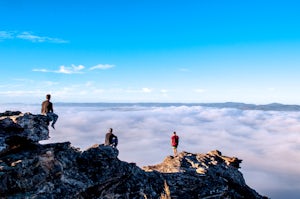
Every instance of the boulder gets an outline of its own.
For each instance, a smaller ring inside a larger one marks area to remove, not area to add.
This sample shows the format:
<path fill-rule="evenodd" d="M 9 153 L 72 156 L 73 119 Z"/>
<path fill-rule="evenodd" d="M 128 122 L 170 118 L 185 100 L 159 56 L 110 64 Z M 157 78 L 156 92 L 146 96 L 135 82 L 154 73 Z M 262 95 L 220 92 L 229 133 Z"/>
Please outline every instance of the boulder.
<path fill-rule="evenodd" d="M 7 150 L 29 144 L 33 144 L 38 142 L 42 140 L 45 140 L 49 138 L 49 133 L 48 124 L 49 122 L 47 117 L 43 115 L 36 115 L 29 113 L 22 113 L 18 111 L 7 111 L 0 114 L 0 153 Z"/>

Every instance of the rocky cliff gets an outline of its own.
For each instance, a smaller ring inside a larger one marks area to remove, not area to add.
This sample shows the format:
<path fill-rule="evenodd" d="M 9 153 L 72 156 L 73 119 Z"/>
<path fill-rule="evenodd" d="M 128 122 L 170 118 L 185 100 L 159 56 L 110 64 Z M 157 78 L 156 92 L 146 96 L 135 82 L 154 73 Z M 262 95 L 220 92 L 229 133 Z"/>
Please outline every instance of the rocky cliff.
<path fill-rule="evenodd" d="M 184 152 L 175 157 L 169 156 L 160 164 L 141 168 L 132 163 L 128 163 L 118 159 L 118 150 L 109 146 L 95 145 L 85 151 L 81 151 L 71 146 L 70 142 L 41 145 L 38 141 L 48 139 L 49 134 L 47 117 L 34 114 L 8 111 L 0 114 L 0 198 L 54 198 L 86 198 L 91 199 L 96 198 L 111 199 L 109 198 L 131 199 L 135 198 L 148 199 L 162 198 L 163 199 L 172 198 L 176 199 L 208 198 L 264 198 L 246 184 L 242 174 L 238 169 L 241 162 L 238 158 L 224 156 L 218 151 L 212 151 L 206 154 L 196 154 Z"/>

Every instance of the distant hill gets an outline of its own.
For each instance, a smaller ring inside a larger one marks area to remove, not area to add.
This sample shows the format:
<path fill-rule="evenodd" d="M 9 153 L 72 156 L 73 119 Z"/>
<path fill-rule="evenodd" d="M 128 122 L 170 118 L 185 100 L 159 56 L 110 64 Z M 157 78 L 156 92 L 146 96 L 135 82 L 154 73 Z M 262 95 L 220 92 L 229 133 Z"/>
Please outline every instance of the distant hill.
<path fill-rule="evenodd" d="M 248 104 L 244 103 L 231 102 L 228 102 L 224 103 L 201 103 L 201 106 L 211 107 L 222 108 L 233 108 L 245 110 L 255 110 L 274 111 L 300 111 L 300 105 L 287 105 L 278 103 L 274 103 L 263 105 Z"/>

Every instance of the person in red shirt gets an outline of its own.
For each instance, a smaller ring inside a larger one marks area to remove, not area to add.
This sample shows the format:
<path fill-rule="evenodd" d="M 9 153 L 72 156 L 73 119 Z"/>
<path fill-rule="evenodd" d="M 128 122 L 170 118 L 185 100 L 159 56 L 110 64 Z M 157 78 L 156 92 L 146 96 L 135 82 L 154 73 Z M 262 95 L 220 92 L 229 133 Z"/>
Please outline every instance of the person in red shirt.
<path fill-rule="evenodd" d="M 174 156 L 177 156 L 177 149 L 179 142 L 179 136 L 177 136 L 175 131 L 174 131 L 172 136 L 171 139 L 171 145 L 173 149 Z"/>

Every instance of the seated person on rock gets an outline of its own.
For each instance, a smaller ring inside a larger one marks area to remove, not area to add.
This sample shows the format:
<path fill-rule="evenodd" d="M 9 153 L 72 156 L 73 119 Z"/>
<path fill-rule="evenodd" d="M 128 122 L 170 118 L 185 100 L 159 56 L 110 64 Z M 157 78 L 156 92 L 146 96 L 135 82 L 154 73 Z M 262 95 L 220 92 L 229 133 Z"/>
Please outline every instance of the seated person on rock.
<path fill-rule="evenodd" d="M 118 143 L 118 139 L 117 136 L 112 133 L 113 131 L 113 130 L 111 127 L 105 137 L 105 143 L 104 145 L 108 146 L 117 147 Z"/>
<path fill-rule="evenodd" d="M 54 113 L 53 109 L 53 105 L 52 102 L 50 102 L 51 95 L 49 94 L 46 95 L 46 99 L 47 100 L 43 101 L 41 110 L 41 114 L 46 115 L 48 117 L 49 121 L 52 121 L 52 124 L 51 125 L 54 130 L 55 128 L 54 126 L 58 118 L 58 115 Z"/>

